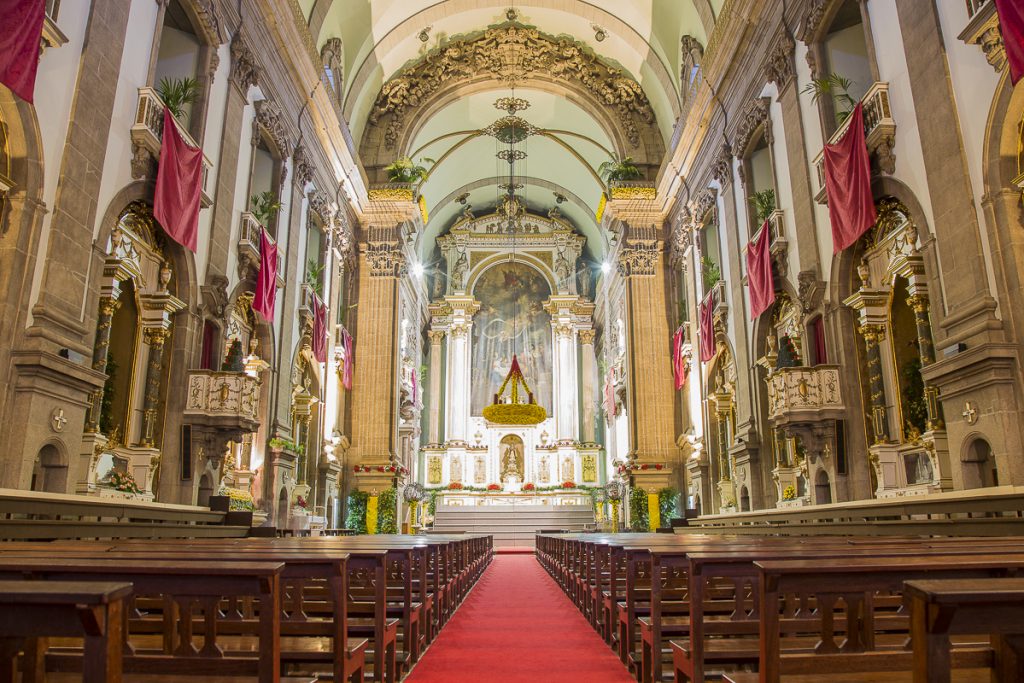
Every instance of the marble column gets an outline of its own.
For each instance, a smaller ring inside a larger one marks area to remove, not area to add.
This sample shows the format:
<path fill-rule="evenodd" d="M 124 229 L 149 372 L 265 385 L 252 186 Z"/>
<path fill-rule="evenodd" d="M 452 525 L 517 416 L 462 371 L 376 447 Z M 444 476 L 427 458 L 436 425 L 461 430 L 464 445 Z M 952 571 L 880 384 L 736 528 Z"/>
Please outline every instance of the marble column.
<path fill-rule="evenodd" d="M 885 332 L 883 325 L 867 324 L 862 326 L 860 330 L 866 344 L 871 411 L 871 419 L 874 435 L 874 444 L 889 442 L 889 434 L 885 403 L 885 388 L 881 365 L 881 354 L 879 344 L 883 340 Z"/>
<path fill-rule="evenodd" d="M 156 425 L 157 411 L 160 395 L 163 354 L 166 341 L 170 335 L 170 331 L 164 327 L 146 327 L 144 331 L 144 341 L 149 347 L 146 376 L 143 411 L 143 424 L 140 445 L 149 448 L 155 447 L 154 437 Z"/>
<path fill-rule="evenodd" d="M 445 297 L 452 310 L 451 321 L 448 331 L 447 381 L 445 389 L 447 422 L 445 437 L 445 441 L 464 442 L 468 441 L 471 406 L 471 366 L 472 361 L 471 348 L 472 318 L 479 308 L 479 304 L 470 296 L 460 295 Z"/>
<path fill-rule="evenodd" d="M 585 443 L 594 443 L 596 439 L 596 416 L 598 391 L 596 385 L 597 376 L 596 359 L 594 344 L 596 334 L 593 329 L 579 329 L 580 351 L 582 358 L 582 373 L 580 399 L 582 410 L 582 428 L 581 441 Z"/>
<path fill-rule="evenodd" d="M 428 444 L 435 445 L 440 444 L 441 434 L 441 410 L 443 365 L 442 360 L 442 348 L 445 335 L 444 330 L 429 330 L 428 335 L 430 343 L 429 378 L 428 394 L 429 398 Z"/>
<path fill-rule="evenodd" d="M 577 440 L 579 419 L 577 407 L 576 360 L 575 330 L 569 324 L 559 324 L 554 326 L 555 349 L 554 364 L 555 383 L 554 388 L 554 406 L 556 422 L 556 439 L 560 441 L 564 440 L 573 441 Z"/>

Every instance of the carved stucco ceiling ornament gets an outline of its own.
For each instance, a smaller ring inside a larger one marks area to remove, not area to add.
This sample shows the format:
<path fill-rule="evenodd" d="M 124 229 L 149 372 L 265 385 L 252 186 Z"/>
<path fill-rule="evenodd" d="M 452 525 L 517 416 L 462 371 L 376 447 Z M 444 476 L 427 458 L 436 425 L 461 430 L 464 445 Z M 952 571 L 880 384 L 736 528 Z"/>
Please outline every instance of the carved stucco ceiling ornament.
<path fill-rule="evenodd" d="M 454 40 L 430 52 L 419 61 L 385 83 L 370 113 L 369 122 L 375 126 L 385 125 L 384 141 L 387 149 L 395 149 L 407 114 L 423 105 L 429 97 L 450 83 L 488 75 L 510 86 L 534 76 L 570 82 L 582 86 L 601 102 L 616 111 L 628 140 L 634 148 L 640 145 L 640 134 L 636 119 L 648 126 L 655 123 L 655 113 L 639 83 L 618 69 L 605 64 L 586 45 L 567 37 L 555 37 L 530 27 L 507 25 L 488 29 L 478 36 Z"/>
<path fill-rule="evenodd" d="M 793 56 L 795 48 L 795 43 L 786 31 L 784 31 L 775 46 L 769 53 L 764 66 L 764 76 L 767 82 L 774 82 L 780 90 L 789 83 L 794 75 L 794 69 Z"/>

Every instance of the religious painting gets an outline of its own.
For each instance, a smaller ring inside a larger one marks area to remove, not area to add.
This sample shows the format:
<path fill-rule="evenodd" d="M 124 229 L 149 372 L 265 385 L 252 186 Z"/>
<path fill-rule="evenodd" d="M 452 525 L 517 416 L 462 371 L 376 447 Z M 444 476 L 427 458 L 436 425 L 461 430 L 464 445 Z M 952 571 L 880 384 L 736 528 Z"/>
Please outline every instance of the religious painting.
<path fill-rule="evenodd" d="M 442 483 L 442 462 L 440 457 L 434 456 L 428 457 L 428 463 L 427 467 L 428 471 L 428 484 L 437 485 Z"/>
<path fill-rule="evenodd" d="M 479 455 L 475 457 L 474 472 L 474 484 L 482 484 L 486 483 L 486 462 L 484 457 Z"/>
<path fill-rule="evenodd" d="M 543 306 L 551 294 L 550 286 L 540 272 L 523 263 L 499 263 L 485 271 L 474 287 L 474 296 L 482 305 L 473 319 L 471 409 L 473 415 L 482 415 L 484 407 L 490 404 L 509 370 L 513 354 L 517 355 L 520 366 L 538 404 L 552 412 L 552 354 L 551 319 Z"/>
<path fill-rule="evenodd" d="M 565 456 L 562 461 L 561 472 L 561 478 L 563 482 L 568 481 L 574 481 L 574 464 L 572 456 Z"/>
<path fill-rule="evenodd" d="M 597 482 L 597 475 L 596 458 L 592 455 L 584 455 L 582 458 L 582 481 L 586 483 Z"/>
<path fill-rule="evenodd" d="M 907 484 L 910 485 L 929 484 L 933 483 L 935 477 L 932 462 L 929 454 L 925 451 L 918 451 L 903 454 L 905 467 Z"/>
<path fill-rule="evenodd" d="M 540 457 L 538 466 L 537 479 L 538 483 L 546 484 L 550 482 L 550 467 L 548 455 L 545 454 Z"/>
<path fill-rule="evenodd" d="M 450 477 L 449 475 L 450 484 L 455 482 L 462 483 L 462 461 L 460 455 L 452 455 L 450 462 Z"/>

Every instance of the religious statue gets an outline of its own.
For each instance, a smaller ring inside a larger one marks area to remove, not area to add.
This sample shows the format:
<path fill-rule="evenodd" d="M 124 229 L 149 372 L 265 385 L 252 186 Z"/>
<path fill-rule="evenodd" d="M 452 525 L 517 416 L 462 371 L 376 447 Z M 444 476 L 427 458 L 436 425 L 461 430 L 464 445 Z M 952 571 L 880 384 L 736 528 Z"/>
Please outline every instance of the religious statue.
<path fill-rule="evenodd" d="M 479 484 L 485 483 L 486 479 L 486 463 L 483 456 L 476 456 L 475 461 L 474 483 Z"/>
<path fill-rule="evenodd" d="M 461 457 L 458 455 L 452 455 L 450 462 L 450 471 L 449 480 L 453 483 L 457 482 L 462 483 L 462 466 Z"/>
<path fill-rule="evenodd" d="M 580 259 L 581 266 L 578 273 L 578 292 L 582 297 L 590 297 L 591 279 L 592 276 L 590 267 L 587 261 Z"/>
<path fill-rule="evenodd" d="M 566 257 L 564 248 L 559 253 L 555 265 L 555 272 L 560 290 L 568 286 L 568 280 L 570 276 L 570 265 Z"/>
<path fill-rule="evenodd" d="M 465 249 L 460 250 L 459 255 L 452 267 L 451 278 L 451 283 L 453 291 L 460 291 L 464 290 L 464 280 L 468 267 L 468 263 Z"/>
<path fill-rule="evenodd" d="M 460 215 L 458 222 L 471 221 L 475 219 L 475 215 L 472 210 L 472 205 L 468 204 L 463 205 L 463 209 Z"/>
<path fill-rule="evenodd" d="M 562 462 L 561 475 L 562 481 L 574 481 L 574 472 L 575 472 L 573 460 L 571 456 L 566 456 Z"/>
<path fill-rule="evenodd" d="M 250 479 L 249 491 L 253 499 L 253 504 L 255 509 L 259 510 L 262 503 L 263 495 L 263 467 L 259 465 L 256 469 L 251 480 Z"/>
<path fill-rule="evenodd" d="M 550 480 L 550 476 L 549 459 L 548 455 L 545 454 L 540 457 L 538 466 L 537 479 L 538 483 L 548 483 Z"/>
<path fill-rule="evenodd" d="M 510 443 L 505 443 L 500 463 L 501 468 L 500 475 L 500 480 L 505 481 L 510 478 L 522 481 L 524 477 L 522 455 L 518 446 Z"/>
<path fill-rule="evenodd" d="M 444 293 L 444 284 L 442 271 L 438 269 L 433 278 L 433 287 L 432 298 L 435 300 L 440 299 Z"/>

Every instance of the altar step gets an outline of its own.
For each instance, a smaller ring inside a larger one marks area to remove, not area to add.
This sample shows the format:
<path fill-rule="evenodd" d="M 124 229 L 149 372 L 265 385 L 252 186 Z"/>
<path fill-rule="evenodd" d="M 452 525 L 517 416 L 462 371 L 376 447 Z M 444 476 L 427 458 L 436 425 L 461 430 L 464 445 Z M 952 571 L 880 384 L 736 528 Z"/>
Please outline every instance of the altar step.
<path fill-rule="evenodd" d="M 533 547 L 535 535 L 539 530 L 554 530 L 583 531 L 594 526 L 595 520 L 592 508 L 587 505 L 504 505 L 466 506 L 447 506 L 439 504 L 436 509 L 432 532 L 437 533 L 481 533 L 493 535 L 495 547 Z"/>

